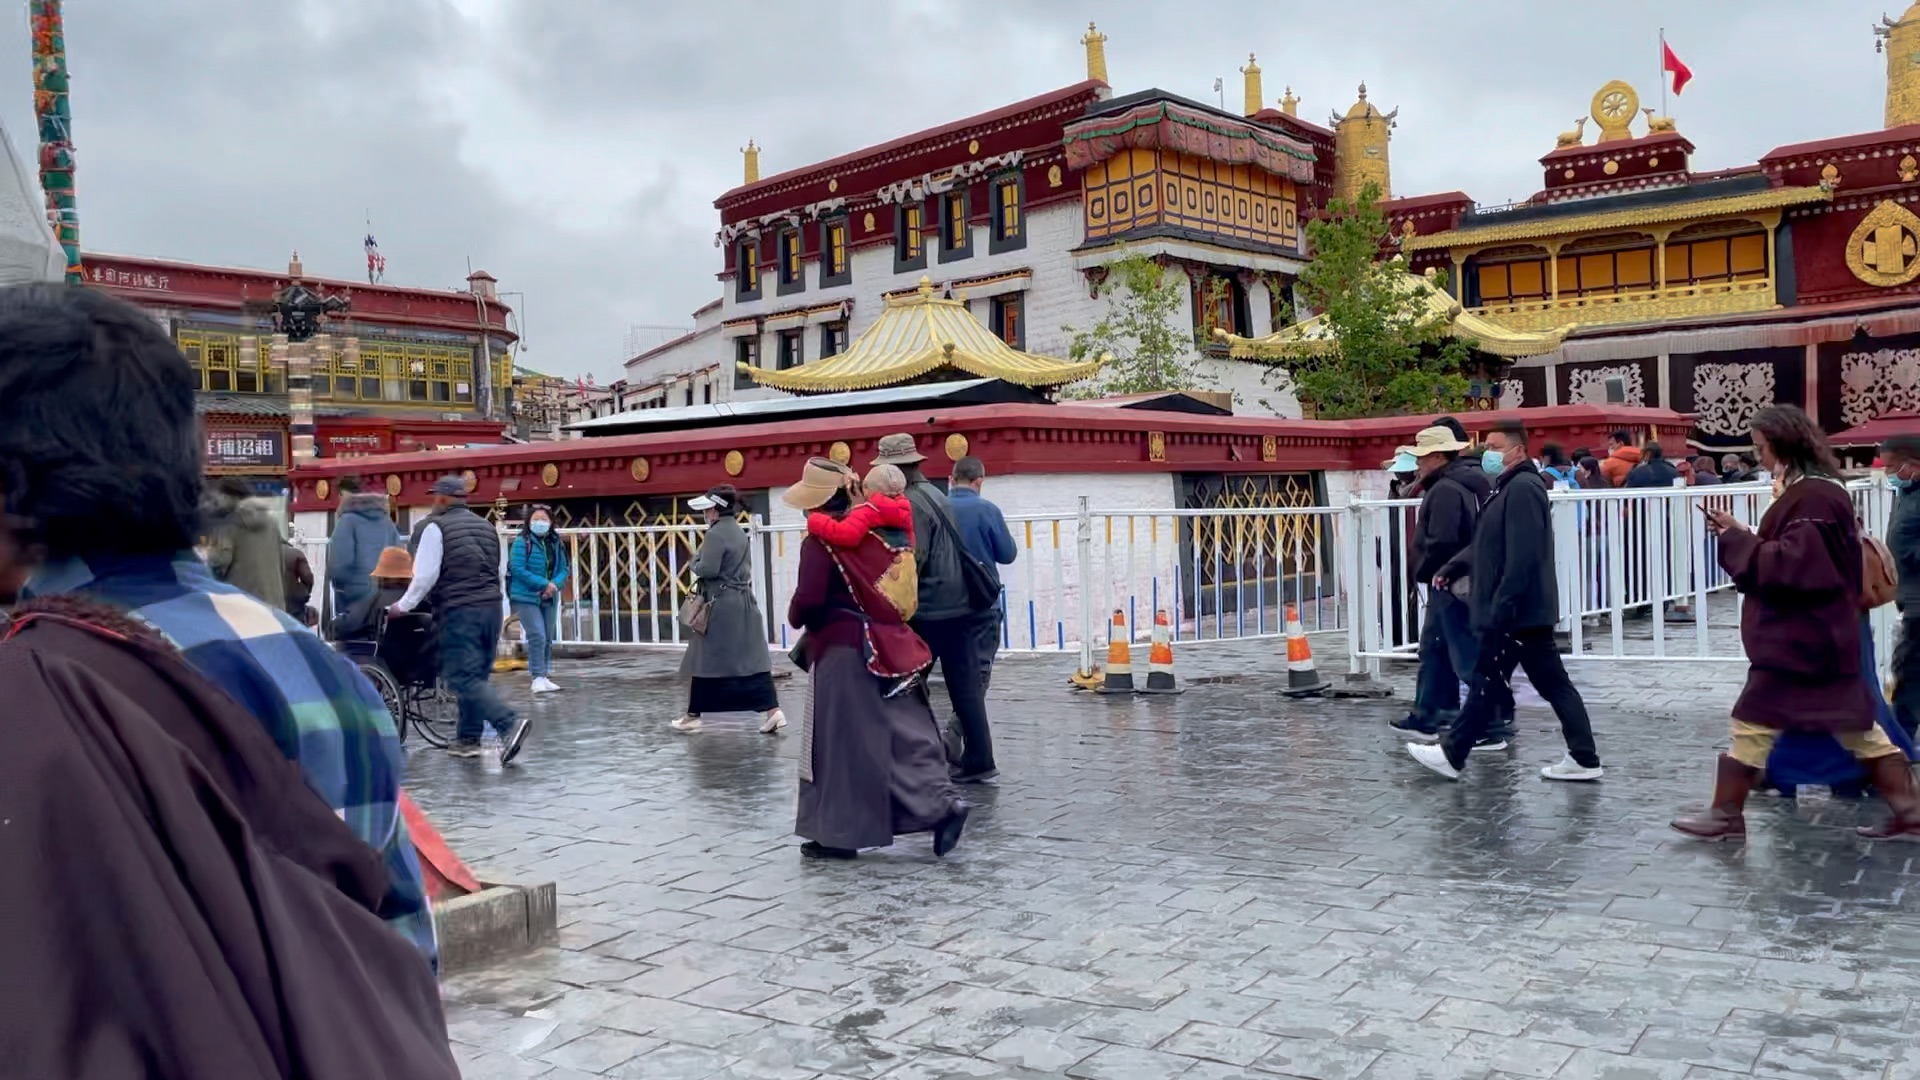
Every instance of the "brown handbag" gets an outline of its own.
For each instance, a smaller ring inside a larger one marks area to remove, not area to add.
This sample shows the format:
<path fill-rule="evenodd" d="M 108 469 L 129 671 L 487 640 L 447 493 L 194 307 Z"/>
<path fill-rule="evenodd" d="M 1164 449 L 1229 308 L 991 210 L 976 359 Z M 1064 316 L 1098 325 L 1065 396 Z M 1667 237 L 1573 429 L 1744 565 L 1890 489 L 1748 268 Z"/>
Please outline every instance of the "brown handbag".
<path fill-rule="evenodd" d="M 710 617 L 710 602 L 704 597 L 696 593 L 688 596 L 680 607 L 679 618 L 681 625 L 694 633 L 704 635 L 708 628 Z"/>
<path fill-rule="evenodd" d="M 1892 554 L 1882 540 L 1862 533 L 1863 577 L 1860 605 L 1862 610 L 1872 610 L 1892 602 L 1897 598 L 1898 574 Z"/>

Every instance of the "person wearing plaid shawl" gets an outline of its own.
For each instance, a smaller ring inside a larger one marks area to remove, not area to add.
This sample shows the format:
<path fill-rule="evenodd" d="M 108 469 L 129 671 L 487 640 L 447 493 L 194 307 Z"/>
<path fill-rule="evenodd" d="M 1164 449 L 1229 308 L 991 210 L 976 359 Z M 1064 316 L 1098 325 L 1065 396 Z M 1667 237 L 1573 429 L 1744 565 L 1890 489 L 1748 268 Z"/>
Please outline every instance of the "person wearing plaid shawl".
<path fill-rule="evenodd" d="M 382 854 L 391 884 L 378 912 L 433 964 L 437 945 L 417 857 L 398 810 L 403 761 L 395 725 L 377 693 L 355 666 L 291 617 L 216 579 L 191 548 L 201 529 L 198 515 L 203 456 L 192 369 L 157 324 L 130 304 L 78 286 L 19 286 L 0 289 L 0 504 L 13 534 L 31 547 L 39 566 L 18 591 L 23 598 L 74 595 L 122 610 L 176 647 L 190 666 L 244 707 L 360 839 Z"/>

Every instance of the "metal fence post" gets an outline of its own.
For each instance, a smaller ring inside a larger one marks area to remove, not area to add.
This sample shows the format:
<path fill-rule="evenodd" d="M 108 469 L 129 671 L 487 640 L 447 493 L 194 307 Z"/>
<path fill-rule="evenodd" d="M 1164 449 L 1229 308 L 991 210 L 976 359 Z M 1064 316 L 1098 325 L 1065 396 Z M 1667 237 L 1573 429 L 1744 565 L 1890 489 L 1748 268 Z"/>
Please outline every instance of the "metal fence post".
<path fill-rule="evenodd" d="M 1078 499 L 1076 522 L 1076 571 L 1079 585 L 1078 610 L 1080 657 L 1079 671 L 1085 673 L 1093 672 L 1092 590 L 1092 526 L 1088 495 L 1080 495 Z"/>

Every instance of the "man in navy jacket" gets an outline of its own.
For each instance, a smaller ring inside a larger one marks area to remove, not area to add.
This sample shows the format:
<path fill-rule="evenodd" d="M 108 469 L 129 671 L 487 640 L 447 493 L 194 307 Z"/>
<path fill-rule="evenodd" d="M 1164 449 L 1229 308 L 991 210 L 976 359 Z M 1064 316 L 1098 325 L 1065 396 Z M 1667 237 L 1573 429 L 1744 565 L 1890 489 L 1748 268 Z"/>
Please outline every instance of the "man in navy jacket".
<path fill-rule="evenodd" d="M 976 457 L 968 456 L 956 461 L 952 471 L 948 495 L 965 550 L 989 571 L 996 585 L 1000 585 L 999 566 L 1012 564 L 1017 556 L 1017 548 L 1000 507 L 980 495 L 986 474 L 983 463 Z M 990 672 L 1000 644 L 1004 613 L 1003 595 L 988 616 L 981 619 L 978 642 L 983 686 L 990 680 Z"/>

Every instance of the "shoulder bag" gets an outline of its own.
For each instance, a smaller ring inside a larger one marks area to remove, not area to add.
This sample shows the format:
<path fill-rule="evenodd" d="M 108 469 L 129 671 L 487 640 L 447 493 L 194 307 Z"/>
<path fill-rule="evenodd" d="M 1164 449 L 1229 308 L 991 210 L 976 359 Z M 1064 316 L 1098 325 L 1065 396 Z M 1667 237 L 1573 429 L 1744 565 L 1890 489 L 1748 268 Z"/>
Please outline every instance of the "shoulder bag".
<path fill-rule="evenodd" d="M 1898 590 L 1898 575 L 1892 554 L 1884 542 L 1877 538 L 1862 533 L 1863 581 L 1860 603 L 1861 610 L 1872 610 L 1895 601 Z"/>
<path fill-rule="evenodd" d="M 693 633 L 704 635 L 709 626 L 711 611 L 710 602 L 702 595 L 696 592 L 689 594 L 680 606 L 678 618 L 681 625 Z"/>
<path fill-rule="evenodd" d="M 962 541 L 959 528 L 948 503 L 944 501 L 934 504 L 942 523 L 942 530 L 955 549 L 968 595 L 969 606 L 975 613 L 991 609 L 1000 602 L 1000 589 L 992 573 L 968 550 Z"/>

